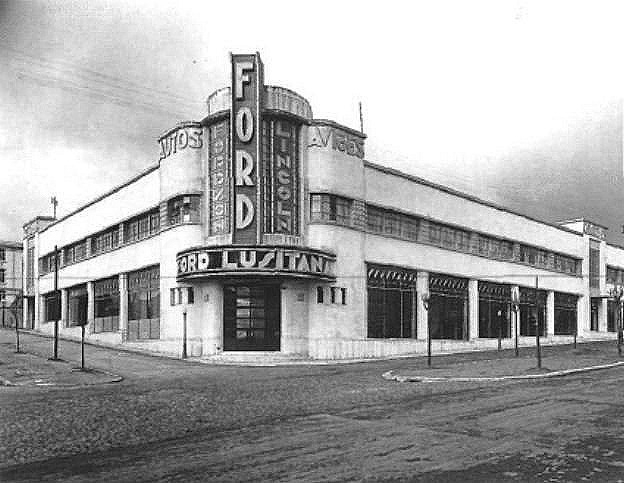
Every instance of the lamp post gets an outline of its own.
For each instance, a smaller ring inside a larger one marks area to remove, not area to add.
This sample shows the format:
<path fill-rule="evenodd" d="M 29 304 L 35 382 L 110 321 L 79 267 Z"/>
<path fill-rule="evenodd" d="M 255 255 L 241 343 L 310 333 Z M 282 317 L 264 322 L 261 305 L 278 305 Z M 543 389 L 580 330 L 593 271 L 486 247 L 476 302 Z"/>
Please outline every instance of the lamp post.
<path fill-rule="evenodd" d="M 624 300 L 624 287 L 620 286 L 617 286 L 610 289 L 609 294 L 613 299 L 616 304 L 617 310 L 617 323 L 618 333 L 617 340 L 618 354 L 621 358 L 622 354 L 623 332 L 622 322 L 622 304 Z"/>
<path fill-rule="evenodd" d="M 427 363 L 428 367 L 431 367 L 431 324 L 427 320 Z M 424 309 L 428 312 L 430 305 L 430 293 L 425 293 L 421 295 L 421 297 Z"/>
<path fill-rule="evenodd" d="M 514 313 L 514 325 L 515 347 L 515 356 L 517 357 L 519 356 L 518 337 L 519 313 L 519 291 L 513 288 L 511 293 L 512 305 L 512 309 Z"/>

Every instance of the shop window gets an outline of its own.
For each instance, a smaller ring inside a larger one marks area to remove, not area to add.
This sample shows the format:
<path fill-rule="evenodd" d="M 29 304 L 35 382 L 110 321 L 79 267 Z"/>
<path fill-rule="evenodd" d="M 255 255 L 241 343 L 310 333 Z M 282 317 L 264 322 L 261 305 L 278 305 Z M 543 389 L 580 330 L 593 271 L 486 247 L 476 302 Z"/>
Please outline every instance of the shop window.
<path fill-rule="evenodd" d="M 317 286 L 316 289 L 316 293 L 317 303 L 321 304 L 324 303 L 324 287 L 320 286 Z"/>
<path fill-rule="evenodd" d="M 429 281 L 429 290 L 430 294 L 428 316 L 429 325 L 432 339 L 443 339 L 466 340 L 468 336 L 468 292 L 466 279 L 437 274 L 430 274 Z"/>
<path fill-rule="evenodd" d="M 511 295 L 511 286 L 507 285 L 478 281 L 479 297 L 479 338 L 509 338 L 511 331 L 510 323 Z"/>
<path fill-rule="evenodd" d="M 406 338 L 417 337 L 413 330 L 416 315 L 414 302 L 416 295 L 416 272 L 410 270 L 392 267 L 368 265 L 368 273 L 367 292 L 368 296 L 367 319 L 367 337 L 372 338 Z M 342 289 L 342 301 L 346 304 L 346 289 Z"/>
<path fill-rule="evenodd" d="M 617 305 L 613 300 L 609 300 L 607 304 L 608 309 L 607 316 L 607 332 L 617 332 L 617 314 L 618 310 Z"/>
<path fill-rule="evenodd" d="M 570 294 L 555 292 L 554 295 L 554 335 L 572 335 L 576 332 L 577 324 L 577 296 Z"/>
<path fill-rule="evenodd" d="M 590 324 L 590 331 L 599 331 L 599 299 L 597 300 L 592 298 L 591 301 Z M 611 307 L 608 307 L 608 316 L 612 315 L 611 314 Z"/>
<path fill-rule="evenodd" d="M 157 266 L 133 272 L 128 274 L 128 336 L 129 340 L 145 339 L 156 339 L 160 338 L 160 292 L 159 285 L 160 281 L 159 270 L 159 266 Z"/>
<path fill-rule="evenodd" d="M 45 295 L 44 298 L 44 307 L 45 321 L 48 322 L 60 320 L 61 314 L 60 292 L 56 291 Z"/>
<path fill-rule="evenodd" d="M 546 336 L 546 321 L 545 317 L 546 311 L 546 292 L 542 290 L 537 290 L 537 300 L 538 304 L 536 304 L 535 289 L 520 287 L 520 294 L 519 315 L 520 319 L 520 336 L 536 336 L 536 326 L 539 327 L 540 336 Z"/>
<path fill-rule="evenodd" d="M 67 326 L 69 327 L 87 325 L 88 316 L 88 298 L 86 285 L 82 285 L 80 286 L 68 289 L 68 315 Z"/>
<path fill-rule="evenodd" d="M 170 199 L 167 204 L 167 219 L 169 225 L 175 225 L 183 223 L 196 223 L 200 221 L 200 195 L 183 195 Z"/>
<path fill-rule="evenodd" d="M 119 293 L 118 276 L 107 279 L 94 282 L 94 333 L 105 332 L 115 332 L 119 330 L 120 293 Z"/>

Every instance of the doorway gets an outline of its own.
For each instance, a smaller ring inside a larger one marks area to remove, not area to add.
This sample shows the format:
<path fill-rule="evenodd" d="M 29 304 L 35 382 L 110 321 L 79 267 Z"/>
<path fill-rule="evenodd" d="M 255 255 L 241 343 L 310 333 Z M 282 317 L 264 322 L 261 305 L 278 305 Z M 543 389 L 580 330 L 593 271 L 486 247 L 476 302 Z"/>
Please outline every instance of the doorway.
<path fill-rule="evenodd" d="M 281 295 L 280 284 L 231 284 L 224 286 L 224 343 L 223 347 L 225 351 L 280 351 Z"/>

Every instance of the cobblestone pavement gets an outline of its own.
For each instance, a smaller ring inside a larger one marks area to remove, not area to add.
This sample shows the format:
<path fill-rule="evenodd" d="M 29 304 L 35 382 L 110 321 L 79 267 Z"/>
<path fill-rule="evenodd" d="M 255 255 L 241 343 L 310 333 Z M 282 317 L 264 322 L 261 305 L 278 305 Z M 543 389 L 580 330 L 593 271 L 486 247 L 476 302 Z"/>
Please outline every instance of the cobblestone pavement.
<path fill-rule="evenodd" d="M 119 384 L 73 388 L 0 387 L 0 481 L 349 481 L 624 481 L 624 368 L 615 368 L 553 380 L 492 383 L 399 384 L 381 379 L 382 372 L 425 363 L 421 360 L 392 361 L 334 366 L 302 366 L 263 368 L 203 365 L 127 353 L 89 346 L 86 352 L 87 364 L 125 376 Z M 510 355 L 477 353 L 436 359 L 446 364 Z M 50 340 L 26 335 L 23 342 L 26 350 L 49 352 Z M 64 359 L 78 360 L 79 345 L 62 340 L 60 354 Z M 546 349 L 545 364 L 549 355 L 566 348 Z M 0 331 L 0 342 L 7 336 Z"/>

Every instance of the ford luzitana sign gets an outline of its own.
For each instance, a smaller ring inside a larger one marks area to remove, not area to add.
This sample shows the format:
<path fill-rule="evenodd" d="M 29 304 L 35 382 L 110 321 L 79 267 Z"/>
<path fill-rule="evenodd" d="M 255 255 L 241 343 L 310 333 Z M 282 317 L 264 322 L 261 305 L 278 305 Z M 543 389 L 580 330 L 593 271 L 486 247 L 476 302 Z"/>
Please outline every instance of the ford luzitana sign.
<path fill-rule="evenodd" d="M 225 247 L 216 247 L 188 250 L 177 255 L 177 275 L 178 279 L 215 275 L 282 275 L 307 278 L 318 278 L 328 280 L 334 280 L 333 268 L 335 261 L 335 255 L 320 250 L 285 247 L 246 247 L 229 246 Z"/>

